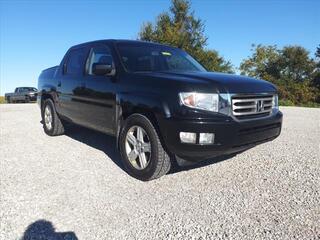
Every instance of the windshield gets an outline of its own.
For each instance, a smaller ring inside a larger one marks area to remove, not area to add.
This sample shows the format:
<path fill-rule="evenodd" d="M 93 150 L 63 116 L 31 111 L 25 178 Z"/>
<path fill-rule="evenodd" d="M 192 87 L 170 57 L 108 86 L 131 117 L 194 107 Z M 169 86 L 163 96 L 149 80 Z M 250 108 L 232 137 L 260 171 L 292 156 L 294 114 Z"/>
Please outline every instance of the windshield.
<path fill-rule="evenodd" d="M 164 71 L 206 71 L 200 64 L 184 51 L 177 49 L 159 45 L 146 44 L 126 43 L 117 44 L 121 60 L 127 71 L 132 72 L 141 72 Z"/>
<path fill-rule="evenodd" d="M 28 87 L 23 87 L 19 88 L 20 90 L 20 92 L 24 92 L 35 91 L 36 93 L 37 89 L 36 88 Z"/>

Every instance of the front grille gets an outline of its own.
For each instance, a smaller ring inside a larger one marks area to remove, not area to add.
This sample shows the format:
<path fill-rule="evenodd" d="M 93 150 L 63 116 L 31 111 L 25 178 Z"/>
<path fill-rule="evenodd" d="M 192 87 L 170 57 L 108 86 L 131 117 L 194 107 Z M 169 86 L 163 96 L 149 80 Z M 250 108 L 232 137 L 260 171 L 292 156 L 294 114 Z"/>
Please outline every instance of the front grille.
<path fill-rule="evenodd" d="M 273 95 L 267 95 L 263 94 L 265 95 L 236 95 L 232 97 L 232 111 L 234 116 L 239 119 L 245 119 L 256 118 L 266 116 L 270 114 L 272 110 L 272 107 Z"/>

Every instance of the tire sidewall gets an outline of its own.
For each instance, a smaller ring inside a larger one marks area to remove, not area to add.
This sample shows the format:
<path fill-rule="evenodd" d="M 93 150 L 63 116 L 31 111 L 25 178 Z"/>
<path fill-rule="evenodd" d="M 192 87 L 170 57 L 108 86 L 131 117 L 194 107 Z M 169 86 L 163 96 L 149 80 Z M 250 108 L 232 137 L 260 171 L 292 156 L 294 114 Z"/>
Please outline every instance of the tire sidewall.
<path fill-rule="evenodd" d="M 158 143 L 156 133 L 153 127 L 151 122 L 145 116 L 138 114 L 134 114 L 128 118 L 121 132 L 120 139 L 120 152 L 123 162 L 128 173 L 134 177 L 145 181 L 152 177 L 157 167 L 159 154 L 158 153 Z M 147 134 L 151 145 L 151 157 L 150 161 L 148 165 L 145 169 L 139 170 L 133 167 L 128 158 L 126 153 L 125 144 L 126 137 L 128 130 L 133 126 L 137 126 L 142 127 Z"/>
<path fill-rule="evenodd" d="M 50 99 L 46 99 L 48 100 L 45 100 L 42 110 L 42 116 L 43 126 L 45 133 L 49 135 L 53 135 L 55 124 L 55 111 L 53 103 Z M 50 106 L 49 107 L 51 111 L 52 117 L 52 126 L 50 130 L 46 128 L 48 127 L 46 125 L 45 123 L 44 114 L 46 106 Z"/>

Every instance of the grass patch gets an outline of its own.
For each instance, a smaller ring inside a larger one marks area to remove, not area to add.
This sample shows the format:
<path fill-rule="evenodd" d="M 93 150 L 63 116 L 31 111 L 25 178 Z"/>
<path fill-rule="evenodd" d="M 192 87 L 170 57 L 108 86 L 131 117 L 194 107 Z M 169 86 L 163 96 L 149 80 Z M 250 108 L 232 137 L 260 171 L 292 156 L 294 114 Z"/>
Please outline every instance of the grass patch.
<path fill-rule="evenodd" d="M 316 108 L 320 108 L 320 103 L 312 102 L 302 103 L 296 104 L 290 100 L 279 100 L 279 105 L 282 106 L 288 106 L 303 107 Z"/>
<path fill-rule="evenodd" d="M 293 102 L 289 100 L 279 100 L 279 105 L 282 106 L 289 106 L 302 107 L 319 108 L 320 108 L 320 103 L 312 102 L 302 103 L 296 104 Z M 2 104 L 7 103 L 4 96 L 0 96 L 0 104 Z"/>
<path fill-rule="evenodd" d="M 6 103 L 5 97 L 4 96 L 0 96 L 0 104 L 2 104 Z"/>

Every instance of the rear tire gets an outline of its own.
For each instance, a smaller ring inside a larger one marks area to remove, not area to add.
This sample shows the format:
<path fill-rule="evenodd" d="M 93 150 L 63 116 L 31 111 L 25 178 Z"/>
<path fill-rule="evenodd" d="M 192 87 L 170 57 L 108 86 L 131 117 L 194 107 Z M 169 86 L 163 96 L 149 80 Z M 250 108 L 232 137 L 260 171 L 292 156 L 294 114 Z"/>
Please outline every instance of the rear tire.
<path fill-rule="evenodd" d="M 55 109 L 55 107 L 53 101 L 50 99 L 46 99 L 41 110 L 42 120 L 44 130 L 47 135 L 52 136 L 62 135 L 64 132 L 64 127 Z"/>
<path fill-rule="evenodd" d="M 168 173 L 171 167 L 171 161 L 169 156 L 161 144 L 159 136 L 155 128 L 149 119 L 143 115 L 139 114 L 132 114 L 125 122 L 120 134 L 119 144 L 120 152 L 125 168 L 130 175 L 140 180 L 147 181 L 158 178 Z M 143 161 L 140 158 L 141 154 L 145 154 L 143 160 Z M 142 137 L 139 138 L 139 130 Z M 136 141 L 139 143 L 133 144 L 131 143 Z M 144 160 L 144 164 L 140 164 L 143 162 Z"/>
<path fill-rule="evenodd" d="M 7 103 L 11 103 L 11 101 L 10 97 L 7 97 Z"/>

